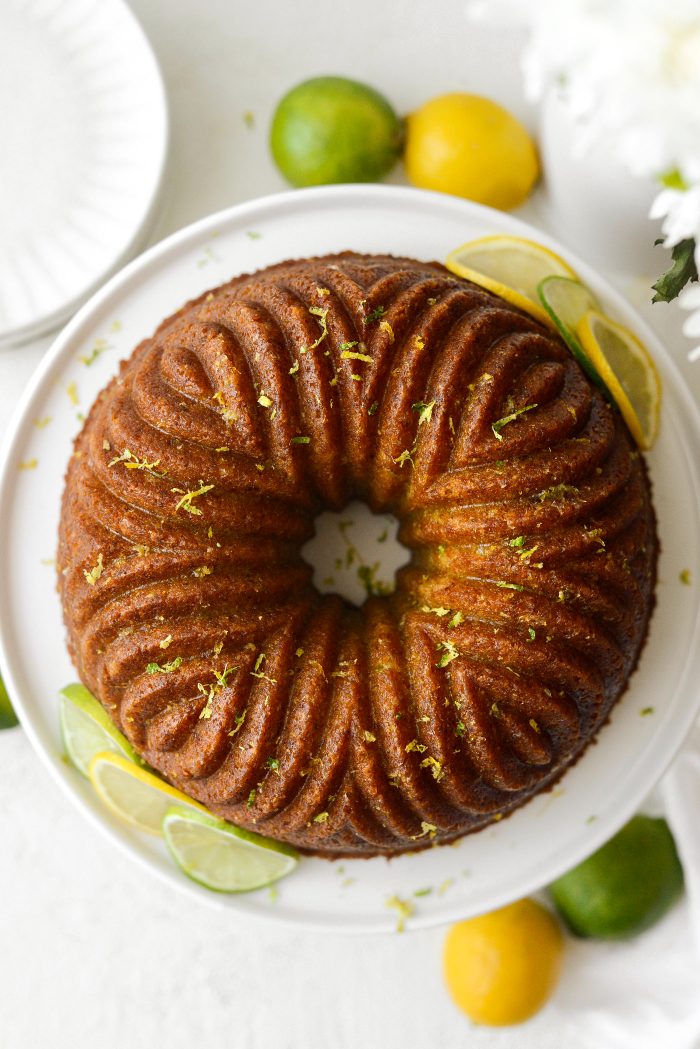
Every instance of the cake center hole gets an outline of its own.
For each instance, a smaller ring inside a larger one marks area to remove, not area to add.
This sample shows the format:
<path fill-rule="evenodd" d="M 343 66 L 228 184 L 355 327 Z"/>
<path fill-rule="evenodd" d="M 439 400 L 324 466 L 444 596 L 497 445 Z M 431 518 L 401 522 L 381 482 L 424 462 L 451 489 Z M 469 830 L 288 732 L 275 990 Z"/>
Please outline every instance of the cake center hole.
<path fill-rule="evenodd" d="M 302 549 L 302 556 L 314 568 L 313 583 L 321 593 L 335 593 L 357 606 L 361 606 L 368 596 L 386 596 L 394 591 L 396 571 L 410 560 L 410 551 L 397 539 L 398 521 L 392 514 L 375 514 L 364 503 L 357 501 L 348 504 L 340 513 L 327 511 L 320 514 L 315 521 L 315 535 Z"/>

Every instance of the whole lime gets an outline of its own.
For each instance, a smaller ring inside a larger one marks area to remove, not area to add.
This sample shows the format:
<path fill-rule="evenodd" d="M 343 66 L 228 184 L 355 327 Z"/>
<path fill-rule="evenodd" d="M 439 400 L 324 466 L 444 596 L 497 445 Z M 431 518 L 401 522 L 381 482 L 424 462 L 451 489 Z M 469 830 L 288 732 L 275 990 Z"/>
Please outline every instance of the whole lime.
<path fill-rule="evenodd" d="M 683 889 L 683 872 L 671 833 L 665 820 L 638 815 L 608 842 L 584 861 L 552 884 L 549 889 L 554 904 L 570 930 L 578 936 L 611 939 L 633 936 L 650 927 L 662 917 L 681 894 Z"/>
<path fill-rule="evenodd" d="M 10 728 L 18 724 L 18 720 L 11 705 L 9 697 L 2 678 L 0 678 L 0 729 Z"/>
<path fill-rule="evenodd" d="M 292 88 L 280 101 L 273 116 L 270 137 L 272 155 L 280 171 L 291 184 L 298 187 L 343 182 L 369 182 L 381 179 L 393 166 L 401 151 L 403 140 L 403 124 L 387 100 L 370 86 L 347 78 L 326 76 L 307 80 Z"/>

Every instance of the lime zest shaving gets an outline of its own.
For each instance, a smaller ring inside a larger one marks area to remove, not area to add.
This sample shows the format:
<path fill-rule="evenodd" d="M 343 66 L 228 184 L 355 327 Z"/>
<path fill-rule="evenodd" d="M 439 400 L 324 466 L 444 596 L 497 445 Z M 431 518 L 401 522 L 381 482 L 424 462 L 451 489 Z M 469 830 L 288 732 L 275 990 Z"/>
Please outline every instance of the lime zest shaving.
<path fill-rule="evenodd" d="M 193 505 L 193 500 L 207 493 L 215 487 L 213 484 L 207 485 L 202 484 L 200 488 L 189 492 L 179 488 L 172 488 L 171 492 L 183 495 L 175 507 L 175 512 L 182 509 L 191 514 L 198 516 L 202 516 L 202 509 Z"/>
<path fill-rule="evenodd" d="M 369 354 L 367 354 L 350 350 L 344 350 L 341 354 L 341 359 L 352 360 L 358 360 L 367 363 L 371 363 L 373 359 Z"/>
<path fill-rule="evenodd" d="M 219 414 L 223 417 L 226 422 L 230 424 L 236 421 L 238 417 L 236 412 L 228 408 L 225 401 L 223 393 L 221 391 L 217 391 L 212 395 L 212 399 L 220 405 Z"/>
<path fill-rule="evenodd" d="M 245 709 L 242 713 L 235 716 L 235 725 L 232 730 L 228 732 L 228 736 L 231 737 L 235 736 L 240 729 L 241 729 L 246 717 L 247 711 Z"/>
<path fill-rule="evenodd" d="M 398 917 L 397 919 L 396 932 L 400 933 L 405 932 L 406 922 L 415 912 L 415 907 L 413 903 L 407 900 L 403 899 L 396 894 L 386 899 L 386 908 L 395 910 Z"/>
<path fill-rule="evenodd" d="M 146 667 L 146 673 L 150 675 L 157 673 L 167 674 L 172 672 L 179 668 L 183 661 L 182 657 L 178 656 L 171 661 L 160 665 L 156 662 L 148 663 Z"/>
<path fill-rule="evenodd" d="M 566 498 L 568 494 L 577 494 L 579 489 L 575 486 L 563 483 L 550 487 L 537 494 L 537 498 L 543 503 L 547 501 L 552 501 Z"/>
<path fill-rule="evenodd" d="M 386 320 L 380 320 L 379 329 L 387 333 L 390 343 L 393 343 L 395 339 L 394 331 L 390 323 Z"/>
<path fill-rule="evenodd" d="M 143 470 L 155 477 L 164 477 L 168 471 L 159 472 L 155 470 L 156 466 L 160 465 L 161 459 L 150 462 L 145 458 L 141 459 L 133 453 L 126 447 L 121 455 L 114 457 L 108 464 L 109 469 L 119 463 L 124 463 L 125 467 L 131 470 L 136 469 Z"/>
<path fill-rule="evenodd" d="M 80 355 L 78 359 L 86 366 L 90 366 L 107 350 L 113 348 L 105 338 L 97 338 L 94 342 L 91 350 L 89 354 Z"/>
<path fill-rule="evenodd" d="M 206 702 L 199 715 L 199 719 L 209 720 L 212 714 L 213 701 L 226 685 L 228 676 L 237 670 L 239 666 L 228 667 L 227 664 L 222 672 L 213 671 L 215 682 L 210 684 L 206 684 L 198 683 L 197 687 L 199 692 L 203 694 L 206 698 Z"/>
<path fill-rule="evenodd" d="M 430 402 L 426 402 L 420 401 L 412 404 L 412 410 L 418 412 L 419 417 L 418 422 L 418 426 L 431 421 L 433 409 L 437 401 L 434 400 Z"/>
<path fill-rule="evenodd" d="M 316 306 L 308 307 L 308 312 L 315 316 L 321 329 L 321 333 L 314 343 L 307 350 L 315 350 L 329 334 L 327 323 L 327 316 L 329 311 L 328 307 L 323 308 Z"/>
<path fill-rule="evenodd" d="M 436 782 L 440 782 L 444 775 L 443 763 L 432 756 L 429 755 L 420 762 L 420 768 L 430 768 L 431 773 Z"/>
<path fill-rule="evenodd" d="M 89 571 L 84 568 L 83 573 L 87 582 L 90 586 L 94 586 L 101 576 L 104 568 L 103 559 L 103 555 L 100 551 L 98 555 L 96 564 Z"/>
<path fill-rule="evenodd" d="M 250 673 L 253 677 L 263 680 L 267 680 L 270 684 L 277 684 L 276 680 L 260 670 L 263 662 L 267 658 L 265 652 L 260 652 L 257 657 L 254 668 Z"/>
<path fill-rule="evenodd" d="M 437 826 L 422 819 L 421 824 L 421 833 L 416 835 L 412 836 L 412 840 L 417 840 L 422 837 L 427 836 L 432 840 L 436 837 L 437 831 Z M 415 893 L 413 895 L 426 895 L 432 890 L 428 889 L 429 890 Z"/>
<path fill-rule="evenodd" d="M 388 596 L 393 592 L 394 588 L 392 584 L 386 583 L 377 577 L 381 567 L 380 562 L 375 562 L 371 565 L 364 563 L 360 564 L 357 568 L 357 575 L 359 580 L 362 584 L 368 596 Z"/>
<path fill-rule="evenodd" d="M 401 469 L 403 466 L 407 461 L 411 463 L 412 467 L 414 464 L 413 459 L 410 451 L 406 449 L 400 453 L 400 455 L 394 458 L 392 462 L 396 463 Z"/>
<path fill-rule="evenodd" d="M 407 744 L 405 748 L 405 752 L 408 753 L 414 752 L 423 753 L 427 750 L 427 746 L 419 743 L 417 739 L 413 739 Z"/>
<path fill-rule="evenodd" d="M 454 643 L 448 640 L 437 642 L 437 650 L 443 649 L 443 653 L 438 661 L 435 665 L 439 668 L 443 668 L 460 655 L 459 651 Z"/>
<path fill-rule="evenodd" d="M 536 403 L 518 409 L 492 423 L 492 430 L 495 437 L 500 441 L 504 440 L 500 431 L 507 425 L 518 419 L 522 415 L 538 407 Z"/>
<path fill-rule="evenodd" d="M 379 305 L 369 312 L 364 319 L 365 324 L 369 324 L 378 321 L 386 311 L 385 307 L 383 305 Z"/>

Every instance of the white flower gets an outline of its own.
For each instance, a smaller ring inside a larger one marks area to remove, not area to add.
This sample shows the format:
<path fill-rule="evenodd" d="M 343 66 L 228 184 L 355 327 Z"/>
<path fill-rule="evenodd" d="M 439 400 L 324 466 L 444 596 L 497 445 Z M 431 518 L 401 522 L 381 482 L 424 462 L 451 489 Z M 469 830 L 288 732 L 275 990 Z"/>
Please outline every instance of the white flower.
<path fill-rule="evenodd" d="M 700 183 L 685 190 L 664 189 L 654 199 L 649 214 L 651 219 L 665 218 L 661 228 L 664 235 L 664 246 L 672 247 L 684 239 L 695 238 L 700 239 Z"/>
<path fill-rule="evenodd" d="M 467 0 L 469 17 L 526 28 L 528 35 L 522 58 L 526 94 L 534 101 L 556 88 L 575 119 L 574 148 L 580 153 L 601 140 L 633 176 L 659 179 L 673 175 L 677 188 L 662 188 L 652 205 L 650 217 L 663 219 L 664 246 L 672 247 L 683 239 L 695 239 L 698 262 L 700 239 L 700 3 L 696 0 Z M 683 297 L 681 305 L 693 311 L 682 329 L 692 337 L 700 336 L 700 290 L 693 286 Z M 700 346 L 693 353 L 700 360 Z"/>

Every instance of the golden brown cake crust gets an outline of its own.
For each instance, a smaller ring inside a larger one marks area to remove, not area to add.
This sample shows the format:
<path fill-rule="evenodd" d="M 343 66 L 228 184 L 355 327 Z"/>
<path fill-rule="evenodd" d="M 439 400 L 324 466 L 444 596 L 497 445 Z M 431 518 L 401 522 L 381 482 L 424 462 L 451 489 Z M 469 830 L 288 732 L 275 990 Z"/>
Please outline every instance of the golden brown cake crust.
<path fill-rule="evenodd" d="M 81 677 L 143 757 L 174 784 L 230 821 L 323 855 L 393 853 L 453 839 L 502 817 L 559 777 L 597 732 L 627 684 L 644 641 L 653 601 L 657 545 L 646 470 L 620 417 L 591 385 L 559 339 L 503 301 L 433 264 L 393 257 L 347 254 L 289 262 L 234 280 L 184 307 L 137 348 L 93 406 L 67 471 L 60 530 L 59 581 L 71 654 Z M 369 598 L 361 610 L 315 591 L 300 552 L 320 508 L 341 508 L 353 497 L 397 515 L 412 557 L 390 598 Z"/>

